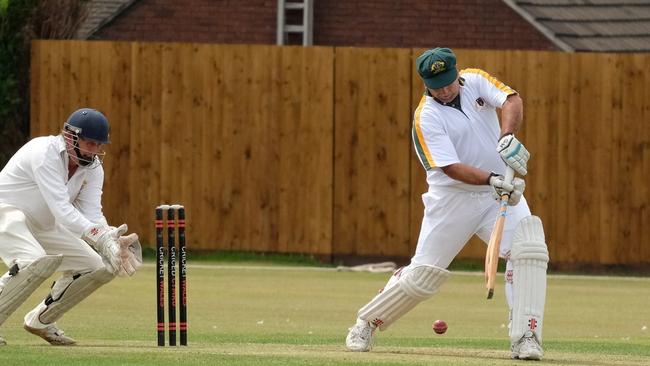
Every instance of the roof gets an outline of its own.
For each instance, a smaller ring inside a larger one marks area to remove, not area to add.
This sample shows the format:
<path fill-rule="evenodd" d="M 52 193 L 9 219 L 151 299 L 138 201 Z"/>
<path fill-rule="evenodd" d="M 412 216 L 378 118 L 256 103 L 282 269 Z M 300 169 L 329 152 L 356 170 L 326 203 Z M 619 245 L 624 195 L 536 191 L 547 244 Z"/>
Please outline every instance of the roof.
<path fill-rule="evenodd" d="M 544 34 L 559 47 L 566 51 L 611 52 L 650 52 L 650 0 L 503 0 L 507 4 Z"/>
<path fill-rule="evenodd" d="M 650 0 L 502 0 L 535 27 L 559 48 L 566 51 L 609 52 L 650 52 Z M 138 0 L 87 0 L 87 16 L 79 28 L 76 38 L 89 39 L 104 26 L 111 22 L 125 10 Z"/>
<path fill-rule="evenodd" d="M 82 39 L 88 39 L 103 26 L 111 21 L 131 5 L 138 0 L 88 0 L 86 4 L 87 8 L 87 15 L 85 19 L 79 27 L 75 38 Z"/>

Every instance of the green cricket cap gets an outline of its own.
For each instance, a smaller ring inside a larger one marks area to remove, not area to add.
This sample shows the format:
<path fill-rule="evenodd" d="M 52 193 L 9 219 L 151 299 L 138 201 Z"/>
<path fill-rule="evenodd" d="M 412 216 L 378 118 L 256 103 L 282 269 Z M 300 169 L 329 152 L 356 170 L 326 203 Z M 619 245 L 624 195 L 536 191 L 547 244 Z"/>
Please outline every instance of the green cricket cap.
<path fill-rule="evenodd" d="M 416 60 L 416 66 L 418 73 L 427 87 L 431 89 L 436 89 L 444 87 L 452 83 L 457 78 L 458 74 L 456 67 L 456 57 L 452 50 L 448 48 L 436 48 L 425 51 Z"/>

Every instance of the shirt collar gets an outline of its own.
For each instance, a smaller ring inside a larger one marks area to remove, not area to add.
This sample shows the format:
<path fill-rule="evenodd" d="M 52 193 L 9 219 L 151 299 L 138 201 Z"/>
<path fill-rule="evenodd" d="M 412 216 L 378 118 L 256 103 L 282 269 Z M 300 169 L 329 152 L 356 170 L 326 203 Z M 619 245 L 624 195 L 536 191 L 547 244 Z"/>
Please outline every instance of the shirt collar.
<path fill-rule="evenodd" d="M 58 152 L 61 153 L 66 151 L 66 147 L 64 139 L 65 138 L 61 135 L 57 135 L 56 138 L 56 144 Z"/>
<path fill-rule="evenodd" d="M 460 91 L 457 96 L 451 101 L 447 103 L 441 101 L 436 98 L 433 98 L 436 102 L 443 106 L 448 106 L 456 108 L 459 108 L 461 104 L 460 101 Z"/>
<path fill-rule="evenodd" d="M 66 168 L 69 162 L 69 154 L 67 153 L 65 141 L 63 135 L 58 135 L 56 141 L 57 150 L 59 154 L 63 160 L 66 166 Z"/>

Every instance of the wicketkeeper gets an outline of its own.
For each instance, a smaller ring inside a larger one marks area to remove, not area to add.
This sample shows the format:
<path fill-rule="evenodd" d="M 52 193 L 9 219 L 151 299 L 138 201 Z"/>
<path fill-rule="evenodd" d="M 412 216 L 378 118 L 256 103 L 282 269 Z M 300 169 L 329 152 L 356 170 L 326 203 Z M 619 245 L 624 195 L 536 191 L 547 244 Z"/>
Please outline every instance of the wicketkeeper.
<path fill-rule="evenodd" d="M 371 348 L 375 329 L 384 330 L 421 302 L 433 296 L 450 275 L 447 267 L 471 237 L 475 234 L 488 243 L 499 207 L 495 202 L 505 192 L 510 193 L 504 230 L 499 255 L 506 260 L 505 292 L 509 309 L 509 333 L 513 358 L 526 359 L 541 359 L 543 355 L 542 346 L 542 329 L 546 288 L 546 270 L 549 257 L 541 220 L 532 215 L 523 194 L 525 187 L 524 179 L 518 178 L 509 183 L 503 179 L 507 164 L 523 177 L 527 172 L 528 151 L 514 135 L 521 126 L 523 117 L 523 103 L 518 93 L 481 69 L 467 69 L 457 72 L 455 54 L 449 48 L 435 48 L 425 52 L 416 59 L 417 70 L 425 85 L 425 92 L 414 114 L 412 137 L 418 157 L 425 169 L 429 189 L 422 197 L 425 209 L 416 250 L 409 265 L 397 270 L 380 293 L 358 311 L 356 324 L 350 330 L 346 340 L 347 348 L 353 351 L 367 351 Z M 501 123 L 496 112 L 497 107 L 501 109 Z"/>
<path fill-rule="evenodd" d="M 104 176 L 102 162 L 104 153 L 101 147 L 109 142 L 109 124 L 102 112 L 84 107 L 72 113 L 63 126 L 61 135 L 34 138 L 17 151 L 0 173 L 0 256 L 9 269 L 0 279 L 0 326 L 53 272 L 60 271 L 61 275 L 54 283 L 45 299 L 24 317 L 24 328 L 54 345 L 72 345 L 77 343 L 57 327 L 56 322 L 61 316 L 97 289 L 119 275 L 133 275 L 142 262 L 140 243 L 136 234 L 125 235 L 127 231 L 126 223 L 116 228 L 109 226 L 103 214 L 101 201 Z M 6 343 L 0 337 L 0 345 Z"/>

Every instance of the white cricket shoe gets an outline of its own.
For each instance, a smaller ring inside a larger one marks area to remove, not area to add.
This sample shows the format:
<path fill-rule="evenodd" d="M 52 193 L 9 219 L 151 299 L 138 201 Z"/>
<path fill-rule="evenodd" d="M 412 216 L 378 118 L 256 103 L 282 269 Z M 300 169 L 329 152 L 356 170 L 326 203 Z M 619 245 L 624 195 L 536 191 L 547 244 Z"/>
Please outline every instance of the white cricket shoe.
<path fill-rule="evenodd" d="M 512 356 L 513 359 L 534 360 L 541 360 L 543 353 L 542 347 L 533 332 L 527 331 L 521 339 L 516 343 L 511 346 Z"/>
<path fill-rule="evenodd" d="M 0 346 L 6 345 L 6 341 L 1 337 L 0 338 Z"/>
<path fill-rule="evenodd" d="M 63 331 L 59 329 L 53 324 L 50 325 L 45 328 L 37 328 L 31 327 L 25 324 L 24 327 L 25 330 L 42 338 L 48 342 L 53 345 L 62 346 L 68 346 L 76 344 L 76 340 L 64 335 Z"/>
<path fill-rule="evenodd" d="M 357 323 L 353 327 L 349 328 L 349 332 L 346 338 L 346 346 L 350 351 L 357 352 L 366 352 L 370 350 L 372 346 L 375 327 L 369 323 L 361 319 L 357 319 Z"/>

